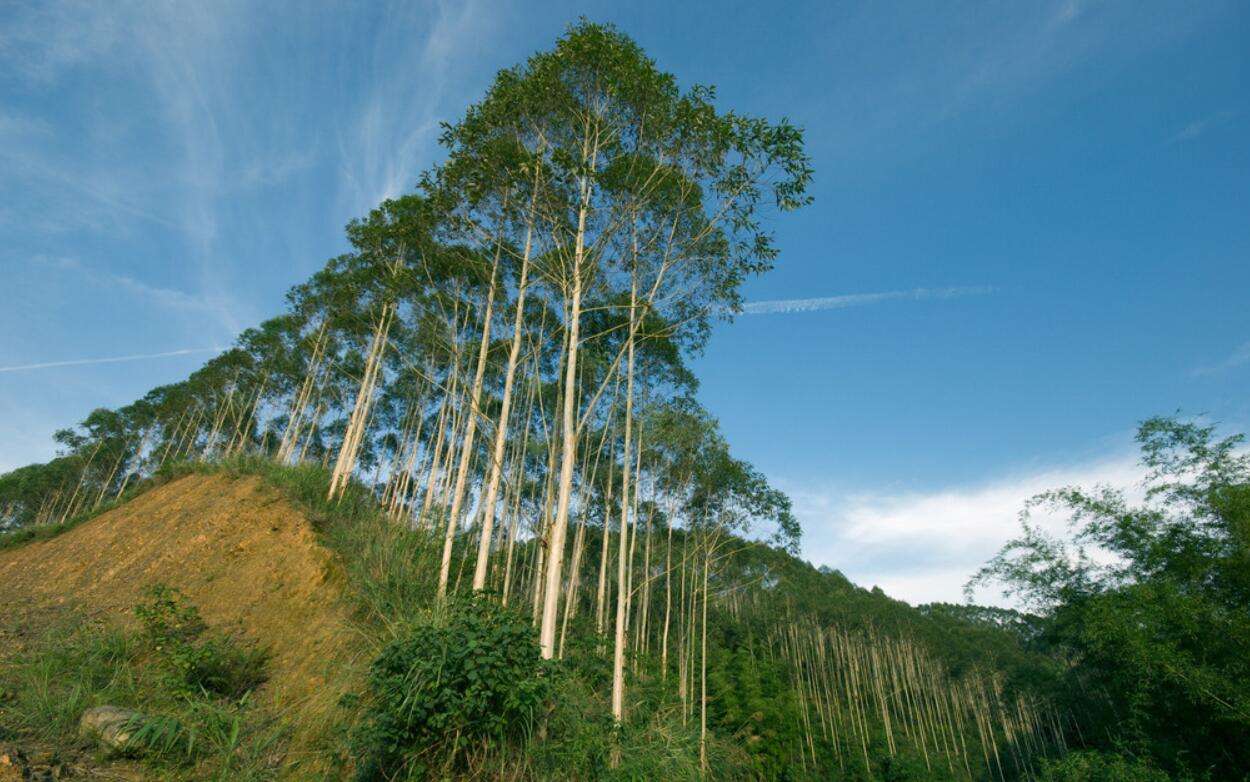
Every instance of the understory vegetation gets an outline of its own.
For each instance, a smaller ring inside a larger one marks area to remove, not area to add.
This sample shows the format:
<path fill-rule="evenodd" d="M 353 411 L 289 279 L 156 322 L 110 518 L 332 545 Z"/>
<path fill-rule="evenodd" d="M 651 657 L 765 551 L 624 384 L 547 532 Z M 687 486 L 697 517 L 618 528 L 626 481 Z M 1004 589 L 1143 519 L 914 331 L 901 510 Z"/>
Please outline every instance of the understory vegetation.
<path fill-rule="evenodd" d="M 265 651 L 207 629 L 194 607 L 169 588 L 157 587 L 146 601 L 135 607 L 142 628 L 65 616 L 42 630 L 32 644 L 17 654 L 0 657 L 0 741 L 24 739 L 55 748 L 53 755 L 66 762 L 94 744 L 80 733 L 80 717 L 89 708 L 108 705 L 132 709 L 136 713 L 124 730 L 129 737 L 119 746 L 100 753 L 142 763 L 164 779 L 270 779 L 281 762 L 284 729 L 252 705 L 252 692 L 265 681 Z"/>

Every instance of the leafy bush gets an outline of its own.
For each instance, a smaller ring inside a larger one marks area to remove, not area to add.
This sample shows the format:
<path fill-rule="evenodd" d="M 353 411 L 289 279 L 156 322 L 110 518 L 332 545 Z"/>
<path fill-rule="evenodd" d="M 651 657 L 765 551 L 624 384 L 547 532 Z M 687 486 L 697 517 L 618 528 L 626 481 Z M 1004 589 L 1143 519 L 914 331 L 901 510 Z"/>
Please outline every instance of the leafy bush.
<path fill-rule="evenodd" d="M 404 632 L 386 646 L 371 666 L 362 703 L 364 715 L 354 737 L 360 781 L 424 775 L 435 766 L 451 767 L 459 750 L 526 736 L 549 693 L 550 681 L 529 621 L 482 598 L 471 598 L 453 602 L 445 612 Z"/>
<path fill-rule="evenodd" d="M 1043 760 L 1038 782 L 1168 782 L 1169 778 L 1167 774 L 1138 759 L 1115 754 L 1090 751 L 1079 751 L 1067 755 L 1057 760 Z"/>
<path fill-rule="evenodd" d="M 176 685 L 191 692 L 202 692 L 234 699 L 240 698 L 264 682 L 267 653 L 263 649 L 240 643 L 231 637 L 207 634 L 205 625 L 196 608 L 178 590 L 159 584 L 146 589 L 146 600 L 134 609 L 155 652 L 170 669 Z"/>

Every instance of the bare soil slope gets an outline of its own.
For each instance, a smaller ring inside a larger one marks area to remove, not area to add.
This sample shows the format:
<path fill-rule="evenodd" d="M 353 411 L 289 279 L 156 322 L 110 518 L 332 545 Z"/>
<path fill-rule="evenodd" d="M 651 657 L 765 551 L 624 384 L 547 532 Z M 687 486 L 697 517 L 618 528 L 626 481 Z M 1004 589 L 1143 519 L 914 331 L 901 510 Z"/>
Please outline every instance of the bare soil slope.
<path fill-rule="evenodd" d="M 328 719 L 342 691 L 346 671 L 355 669 L 354 635 L 340 586 L 341 578 L 333 555 L 319 543 L 308 521 L 281 496 L 254 477 L 235 478 L 219 475 L 189 475 L 143 494 L 128 503 L 53 538 L 0 553 L 0 618 L 0 646 L 17 641 L 25 628 L 38 627 L 46 615 L 69 609 L 86 616 L 133 622 L 131 611 L 147 586 L 160 582 L 179 589 L 197 606 L 208 625 L 257 642 L 270 650 L 269 679 L 260 694 L 280 713 L 293 717 L 297 733 L 317 732 L 319 719 Z"/>

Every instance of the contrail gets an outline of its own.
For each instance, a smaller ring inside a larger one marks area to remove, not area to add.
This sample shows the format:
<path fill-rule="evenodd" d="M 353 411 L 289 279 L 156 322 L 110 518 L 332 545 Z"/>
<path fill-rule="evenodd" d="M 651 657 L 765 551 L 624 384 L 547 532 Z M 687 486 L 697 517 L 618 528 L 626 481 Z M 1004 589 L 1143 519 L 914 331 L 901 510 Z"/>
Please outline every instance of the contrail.
<path fill-rule="evenodd" d="M 218 352 L 220 348 L 191 348 L 159 353 L 71 360 L 0 367 L 0 373 L 61 367 L 125 362 L 210 352 Z"/>
<path fill-rule="evenodd" d="M 941 288 L 920 288 L 905 290 L 815 298 L 758 301 L 745 303 L 742 308 L 742 315 L 784 314 L 842 309 L 894 300 L 923 300 L 942 299 L 991 294 L 997 289 L 992 286 L 956 286 Z M 219 351 L 221 348 L 192 348 L 159 353 L 72 360 L 0 367 L 1 373 L 60 367 L 115 363 Z"/>
<path fill-rule="evenodd" d="M 751 315 L 796 313 L 840 309 L 873 304 L 894 300 L 916 300 L 947 299 L 968 296 L 991 294 L 996 290 L 993 286 L 964 286 L 960 287 L 927 288 L 815 298 L 759 301 L 744 303 L 741 314 Z"/>

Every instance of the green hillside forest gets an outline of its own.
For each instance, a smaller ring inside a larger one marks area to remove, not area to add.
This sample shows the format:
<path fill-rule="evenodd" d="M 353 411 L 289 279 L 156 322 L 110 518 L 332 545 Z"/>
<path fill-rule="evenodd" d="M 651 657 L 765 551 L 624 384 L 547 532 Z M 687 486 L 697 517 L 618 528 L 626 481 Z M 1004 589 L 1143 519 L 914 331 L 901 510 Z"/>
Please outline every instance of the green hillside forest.
<path fill-rule="evenodd" d="M 785 120 L 738 114 L 707 85 L 684 86 L 616 28 L 581 21 L 548 49 L 499 74 L 479 101 L 441 130 L 445 156 L 408 194 L 384 202 L 346 227 L 350 250 L 289 291 L 286 306 L 188 377 L 117 409 L 100 409 L 56 435 L 60 456 L 0 476 L 0 553 L 21 569 L 22 557 L 190 474 L 258 480 L 307 517 L 337 564 L 317 590 L 340 590 L 352 608 L 339 697 L 316 717 L 266 696 L 266 640 L 246 641 L 247 630 L 209 626 L 176 584 L 156 585 L 116 619 L 33 618 L 0 634 L 0 744 L 137 779 L 434 779 L 1101 780 L 1236 780 L 1250 778 L 1250 467 L 1242 439 L 1203 419 L 1177 415 L 1140 422 L 1137 436 L 1147 487 L 1055 487 L 1024 510 L 1019 534 L 973 580 L 1006 590 L 1019 610 L 952 604 L 909 605 L 798 558 L 801 533 L 788 498 L 735 452 L 697 399 L 692 365 L 718 321 L 735 317 L 744 281 L 769 272 L 789 213 L 806 208 L 813 173 L 801 130 Z M 109 704 L 137 710 L 126 744 L 108 752 L 77 735 L 82 709 Z M 1070 518 L 1069 535 L 1055 538 L 1029 519 L 1038 507 Z M 27 601 L 0 585 L 0 614 Z"/>

